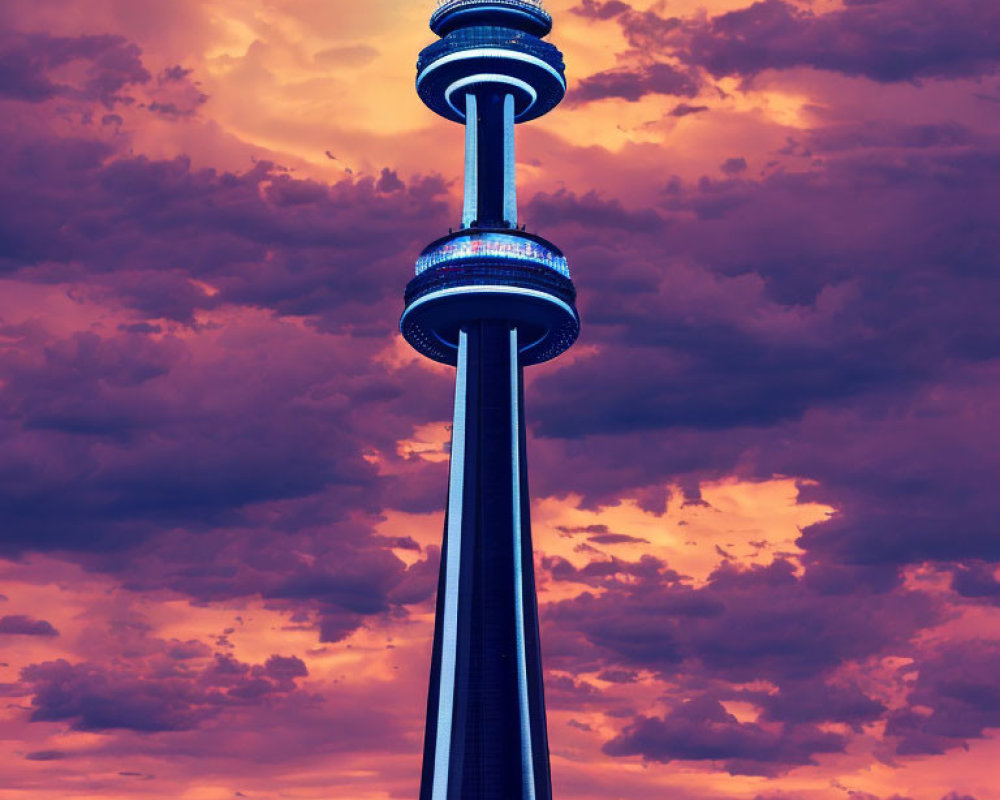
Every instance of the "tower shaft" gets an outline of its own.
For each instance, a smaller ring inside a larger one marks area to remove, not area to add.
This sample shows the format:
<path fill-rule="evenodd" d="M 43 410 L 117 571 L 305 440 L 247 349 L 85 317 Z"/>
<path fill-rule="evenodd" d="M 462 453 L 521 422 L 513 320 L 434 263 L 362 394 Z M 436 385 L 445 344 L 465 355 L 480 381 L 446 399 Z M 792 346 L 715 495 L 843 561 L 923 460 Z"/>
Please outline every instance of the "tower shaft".
<path fill-rule="evenodd" d="M 523 389 L 518 330 L 503 320 L 487 319 L 464 325 L 459 335 L 451 467 L 428 706 L 420 800 L 550 800 L 551 794 L 529 514 L 523 416 Z"/>
<path fill-rule="evenodd" d="M 400 332 L 420 354 L 457 368 L 448 499 L 436 611 L 420 800 L 552 800 L 529 511 L 523 404 L 523 368 L 555 358 L 575 343 L 580 326 L 568 264 L 560 250 L 542 237 L 517 226 L 514 126 L 547 114 L 563 99 L 566 87 L 562 53 L 543 39 L 551 29 L 551 19 L 539 0 L 439 0 L 430 25 L 440 39 L 421 50 L 417 63 L 416 91 L 432 111 L 465 127 L 465 179 L 461 229 L 434 241 L 422 250 L 405 292 Z"/>

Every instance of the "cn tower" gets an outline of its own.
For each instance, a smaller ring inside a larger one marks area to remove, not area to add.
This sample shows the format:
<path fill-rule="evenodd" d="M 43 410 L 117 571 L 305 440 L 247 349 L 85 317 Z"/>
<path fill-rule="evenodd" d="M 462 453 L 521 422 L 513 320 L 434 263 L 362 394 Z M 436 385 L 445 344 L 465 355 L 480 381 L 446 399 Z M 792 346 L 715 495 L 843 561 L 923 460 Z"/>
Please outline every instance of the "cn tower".
<path fill-rule="evenodd" d="M 419 53 L 416 86 L 420 98 L 434 112 L 465 127 L 464 201 L 460 229 L 429 244 L 416 261 L 416 276 L 407 284 L 400 331 L 413 348 L 432 360 L 457 366 L 449 482 L 426 720 L 420 800 L 550 800 L 551 787 L 529 511 L 522 368 L 555 358 L 573 344 L 580 330 L 574 288 L 564 256 L 556 246 L 518 225 L 515 166 L 515 126 L 549 113 L 564 96 L 566 86 L 561 52 L 544 40 L 553 22 L 538 0 L 442 0 L 432 14 L 429 27 L 440 38 Z"/>

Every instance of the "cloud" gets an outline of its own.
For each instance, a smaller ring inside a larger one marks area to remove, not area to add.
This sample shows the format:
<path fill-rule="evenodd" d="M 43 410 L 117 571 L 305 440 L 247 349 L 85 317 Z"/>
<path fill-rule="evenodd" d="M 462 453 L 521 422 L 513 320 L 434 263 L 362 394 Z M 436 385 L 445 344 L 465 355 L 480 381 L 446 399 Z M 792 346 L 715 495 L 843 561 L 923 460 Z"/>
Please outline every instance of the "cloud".
<path fill-rule="evenodd" d="M 882 703 L 865 694 L 855 685 L 842 685 L 830 684 L 819 681 L 788 682 L 782 684 L 780 692 L 753 698 L 762 706 L 764 719 L 794 724 L 810 723 L 815 724 L 835 722 L 848 724 L 858 733 L 864 724 L 881 719 L 888 708 Z"/>
<path fill-rule="evenodd" d="M 928 596 L 913 592 L 866 591 L 862 583 L 851 586 L 851 593 L 832 593 L 804 578 L 797 578 L 789 561 L 777 560 L 768 566 L 743 569 L 724 562 L 701 588 L 691 588 L 647 556 L 630 570 L 616 560 L 592 562 L 580 571 L 570 571 L 557 561 L 546 564 L 556 579 L 590 579 L 605 589 L 599 596 L 589 593 L 551 605 L 545 620 L 577 633 L 577 655 L 582 658 L 603 657 L 608 665 L 651 670 L 667 676 L 695 673 L 735 682 L 767 681 L 788 686 L 794 696 L 800 681 L 825 677 L 847 662 L 861 660 L 881 652 L 892 643 L 903 646 L 912 634 L 939 619 L 941 611 Z M 862 710 L 874 708 L 855 693 L 831 690 L 828 698 L 834 706 L 855 704 Z M 776 719 L 788 714 L 783 700 L 773 706 Z M 635 577 L 626 583 L 606 576 L 629 573 Z"/>
<path fill-rule="evenodd" d="M 1000 605 L 1000 583 L 995 576 L 995 570 L 992 565 L 984 562 L 974 562 L 955 565 L 952 574 L 952 587 L 961 597 L 992 600 Z"/>
<path fill-rule="evenodd" d="M 580 80 L 567 97 L 572 106 L 609 98 L 619 98 L 634 103 L 646 95 L 657 94 L 692 98 L 698 95 L 699 83 L 691 73 L 665 63 L 658 63 L 635 69 L 621 68 L 593 74 Z"/>
<path fill-rule="evenodd" d="M 117 140 L 107 142 L 84 137 L 41 137 L 20 132 L 13 118 L 8 124 L 11 137 L 0 158 L 9 179 L 0 193 L 2 207 L 0 273 L 15 275 L 31 271 L 33 279 L 54 282 L 89 281 L 91 295 L 102 292 L 145 317 L 190 322 L 197 311 L 231 303 L 265 307 L 286 314 L 326 316 L 331 327 L 371 328 L 373 305 L 385 300 L 386 330 L 392 330 L 389 314 L 398 313 L 395 287 L 406 275 L 406 264 L 424 243 L 428 231 L 445 227 L 444 182 L 438 177 L 412 178 L 405 186 L 395 173 L 387 169 L 377 181 L 368 176 L 330 186 L 306 179 L 297 179 L 272 163 L 262 162 L 241 175 L 192 168 L 189 159 L 153 160 L 120 152 Z"/>
<path fill-rule="evenodd" d="M 216 654 L 214 661 L 199 670 L 176 670 L 163 674 L 149 673 L 134 666 L 107 666 L 90 663 L 72 664 L 62 659 L 28 666 L 21 671 L 21 679 L 32 696 L 31 721 L 69 721 L 74 731 L 101 731 L 124 729 L 148 733 L 189 730 L 219 714 L 225 708 L 262 702 L 266 698 L 288 694 L 297 691 L 296 679 L 308 674 L 303 662 L 295 657 L 272 656 L 262 665 L 247 664 L 227 655 Z"/>
<path fill-rule="evenodd" d="M 630 6 L 620 0 L 582 0 L 581 4 L 571 8 L 570 11 L 579 16 L 591 19 L 596 19 L 600 20 L 609 19 L 626 12 L 630 10 Z"/>
<path fill-rule="evenodd" d="M 18 635 L 48 637 L 55 637 L 60 634 L 48 621 L 35 619 L 25 615 L 7 615 L 0 618 L 0 635 Z"/>
<path fill-rule="evenodd" d="M 570 100 L 577 104 L 613 96 L 634 102 L 646 95 L 656 93 L 695 97 L 704 82 L 701 71 L 715 78 L 734 76 L 751 78 L 767 70 L 788 70 L 807 67 L 888 84 L 933 79 L 972 78 L 995 74 L 1000 62 L 994 43 L 1000 34 L 1000 13 L 990 0 L 960 0 L 945 7 L 933 0 L 899 0 L 895 2 L 847 3 L 842 8 L 821 12 L 784 0 L 766 0 L 713 16 L 663 17 L 657 8 L 641 11 L 618 1 L 603 3 L 588 0 L 572 9 L 573 13 L 596 22 L 613 19 L 619 22 L 630 48 L 619 56 L 629 65 L 588 76 L 580 81 Z"/>
<path fill-rule="evenodd" d="M 973 640 L 945 644 L 920 663 L 913 688 L 908 697 L 908 706 L 890 714 L 885 734 L 896 741 L 896 749 L 902 755 L 940 754 L 952 748 L 965 747 L 969 740 L 984 737 L 988 729 L 1000 729 L 1000 646 L 994 641 Z"/>
<path fill-rule="evenodd" d="M 535 379 L 531 414 L 543 448 L 565 478 L 536 473 L 542 492 L 578 491 L 592 502 L 607 502 L 636 486 L 670 483 L 695 470 L 739 470 L 748 478 L 765 479 L 775 474 L 809 476 L 822 486 L 808 495 L 841 509 L 835 520 L 807 529 L 800 544 L 816 556 L 859 564 L 1000 558 L 992 525 L 1000 510 L 986 476 L 996 471 L 993 427 L 986 423 L 1000 378 L 994 367 L 1000 344 L 990 311 L 1000 296 L 995 278 L 1000 242 L 988 217 L 1000 164 L 993 144 L 947 130 L 886 126 L 820 129 L 802 142 L 823 164 L 694 181 L 667 181 L 654 208 L 565 191 L 537 195 L 527 211 L 568 252 L 580 292 L 584 342 L 600 350 Z"/>
<path fill-rule="evenodd" d="M 648 760 L 667 762 L 675 760 L 720 761 L 730 774 L 772 775 L 795 766 L 813 763 L 816 754 L 842 752 L 847 744 L 844 736 L 807 725 L 785 728 L 779 734 L 751 722 L 740 722 L 716 700 L 706 696 L 680 704 L 662 718 L 640 716 L 603 747 L 605 753 L 615 756 L 639 755 Z"/>
<path fill-rule="evenodd" d="M 610 533 L 601 533 L 587 537 L 589 541 L 598 544 L 606 545 L 628 543 L 633 544 L 648 543 L 648 540 L 641 537 L 637 537 L 626 534 Z"/>
<path fill-rule="evenodd" d="M 741 157 L 735 157 L 727 159 L 721 166 L 720 169 L 724 174 L 732 176 L 740 174 L 747 170 L 747 163 L 745 158 Z"/>
<path fill-rule="evenodd" d="M 685 103 L 680 103 L 669 112 L 670 116 L 675 117 L 682 117 L 702 113 L 709 110 L 709 106 L 699 105 L 692 105 Z"/>
<path fill-rule="evenodd" d="M 686 63 L 702 66 L 715 76 L 732 75 L 752 76 L 767 69 L 785 69 L 806 66 L 886 83 L 919 79 L 973 77 L 993 73 L 1000 62 L 994 42 L 1000 33 L 1000 11 L 988 0 L 959 0 L 944 6 L 932 0 L 902 0 L 886 3 L 856 3 L 825 13 L 803 10 L 783 0 L 767 0 L 693 24 L 684 47 Z"/>
<path fill-rule="evenodd" d="M 129 85 L 146 83 L 152 77 L 142 64 L 140 48 L 122 37 L 113 35 L 94 35 L 71 37 L 52 36 L 46 33 L 22 33 L 10 30 L 0 30 L 0 97 L 36 103 L 58 97 L 80 100 L 95 100 L 110 108 L 115 102 L 126 99 L 121 93 Z M 67 67 L 80 66 L 72 78 L 54 78 L 56 70 L 65 73 Z"/>
<path fill-rule="evenodd" d="M 67 753 L 57 750 L 41 750 L 27 753 L 24 759 L 31 761 L 40 761 L 44 762 L 61 760 L 67 757 Z"/>

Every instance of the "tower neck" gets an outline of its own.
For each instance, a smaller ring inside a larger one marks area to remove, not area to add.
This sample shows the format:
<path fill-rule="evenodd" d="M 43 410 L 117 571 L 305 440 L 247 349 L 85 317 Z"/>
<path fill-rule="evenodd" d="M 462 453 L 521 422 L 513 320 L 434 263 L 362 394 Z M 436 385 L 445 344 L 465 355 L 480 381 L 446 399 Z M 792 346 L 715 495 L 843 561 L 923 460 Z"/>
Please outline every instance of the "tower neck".
<path fill-rule="evenodd" d="M 514 228 L 517 224 L 515 148 L 514 143 L 514 96 L 499 89 L 486 86 L 466 95 L 466 123 L 465 195 L 463 209 L 463 227 Z"/>

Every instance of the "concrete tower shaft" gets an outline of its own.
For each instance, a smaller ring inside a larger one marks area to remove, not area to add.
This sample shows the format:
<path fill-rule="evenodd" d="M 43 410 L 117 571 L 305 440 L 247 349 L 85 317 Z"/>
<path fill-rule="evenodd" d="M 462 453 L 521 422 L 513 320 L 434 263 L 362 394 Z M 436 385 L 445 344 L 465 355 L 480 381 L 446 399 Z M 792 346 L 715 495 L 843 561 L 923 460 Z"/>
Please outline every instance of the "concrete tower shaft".
<path fill-rule="evenodd" d="M 515 125 L 553 110 L 566 91 L 560 50 L 540 38 L 551 30 L 551 19 L 538 0 L 443 0 L 431 16 L 431 29 L 442 38 L 421 51 L 417 65 L 416 91 L 432 111 L 465 126 L 465 188 L 460 229 L 427 245 L 417 260 L 414 278 L 407 284 L 400 328 L 405 339 L 424 356 L 457 367 L 447 511 L 437 603 L 420 800 L 552 800 L 528 501 L 523 392 L 523 367 L 552 359 L 572 345 L 579 333 L 576 295 L 566 259 L 556 246 L 518 225 L 514 139 Z"/>

